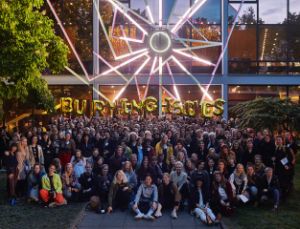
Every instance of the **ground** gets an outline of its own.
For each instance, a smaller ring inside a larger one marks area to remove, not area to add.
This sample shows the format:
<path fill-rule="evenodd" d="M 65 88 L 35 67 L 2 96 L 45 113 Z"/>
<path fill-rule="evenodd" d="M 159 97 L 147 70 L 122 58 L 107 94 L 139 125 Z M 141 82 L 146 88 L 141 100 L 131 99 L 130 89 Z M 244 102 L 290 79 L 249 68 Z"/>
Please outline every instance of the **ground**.
<path fill-rule="evenodd" d="M 84 206 L 82 203 L 65 206 L 59 208 L 51 209 L 46 209 L 37 205 L 20 202 L 16 206 L 12 207 L 8 203 L 6 195 L 6 185 L 5 174 L 1 173 L 0 178 L 0 229 L 27 229 L 31 228 L 37 229 L 41 228 L 45 229 L 49 228 L 54 229 L 65 229 L 70 228 L 70 225 L 74 223 L 74 221 Z"/>
<path fill-rule="evenodd" d="M 221 227 L 207 227 L 203 224 L 197 219 L 186 212 L 180 212 L 178 219 L 172 219 L 169 212 L 165 214 L 160 218 L 153 221 L 139 220 L 138 221 L 134 219 L 134 215 L 127 211 L 125 213 L 118 211 L 112 214 L 108 215 L 101 215 L 91 212 L 85 212 L 83 219 L 78 226 L 78 229 L 94 229 L 98 228 L 109 229 L 138 229 L 136 228 L 145 229 L 178 229 L 182 228 L 187 229 L 196 229 L 207 228 L 216 229 Z"/>
<path fill-rule="evenodd" d="M 230 218 L 224 218 L 224 222 L 228 229 L 234 229 L 270 229 L 293 229 L 300 228 L 300 156 L 298 151 L 296 171 L 294 182 L 294 190 L 285 202 L 281 203 L 278 214 L 276 214 L 271 211 L 272 205 L 261 207 L 248 206 L 241 208 L 239 208 L 234 216 Z"/>

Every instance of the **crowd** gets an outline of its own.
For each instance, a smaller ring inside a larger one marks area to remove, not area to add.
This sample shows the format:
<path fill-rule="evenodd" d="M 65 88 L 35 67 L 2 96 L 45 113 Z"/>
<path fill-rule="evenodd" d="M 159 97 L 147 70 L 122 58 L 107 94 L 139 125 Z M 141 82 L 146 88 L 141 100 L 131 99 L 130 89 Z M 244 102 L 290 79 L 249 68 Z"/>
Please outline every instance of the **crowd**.
<path fill-rule="evenodd" d="M 116 209 L 124 210 L 129 209 L 133 211 L 136 219 L 154 219 L 160 217 L 169 208 L 172 218 L 177 218 L 181 210 L 187 210 L 206 224 L 217 223 L 223 215 L 228 216 L 233 214 L 235 209 L 245 204 L 259 204 L 272 203 L 274 211 L 278 209 L 281 200 L 286 198 L 292 188 L 297 147 L 291 133 L 287 132 L 274 135 L 268 129 L 256 132 L 252 129 L 239 129 L 233 120 L 227 121 L 217 121 L 179 118 L 175 120 L 141 120 L 143 121 L 79 117 L 72 119 L 61 117 L 53 117 L 47 126 L 30 124 L 9 134 L 3 128 L 1 132 L 0 145 L 1 157 L 7 173 L 7 188 L 11 206 L 15 204 L 19 197 L 26 197 L 28 201 L 40 203 L 47 207 L 63 205 L 73 201 L 89 201 L 90 208 L 100 213 L 111 213 Z"/>

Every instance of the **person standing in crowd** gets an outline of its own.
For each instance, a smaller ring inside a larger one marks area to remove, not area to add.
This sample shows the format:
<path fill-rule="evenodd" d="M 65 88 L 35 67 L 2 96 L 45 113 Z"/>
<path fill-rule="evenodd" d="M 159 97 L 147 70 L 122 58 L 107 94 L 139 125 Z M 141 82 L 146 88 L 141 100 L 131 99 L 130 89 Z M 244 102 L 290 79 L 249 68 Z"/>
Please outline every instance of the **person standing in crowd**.
<path fill-rule="evenodd" d="M 158 193 L 157 186 L 153 183 L 151 175 L 146 175 L 145 178 L 144 182 L 139 186 L 133 205 L 132 209 L 136 214 L 135 219 L 141 219 L 143 218 L 152 220 L 155 219 L 152 214 L 156 211 L 158 204 Z"/>
<path fill-rule="evenodd" d="M 108 196 L 108 205 L 107 212 L 110 213 L 114 210 L 112 209 L 120 208 L 122 212 L 123 211 L 127 209 L 130 201 L 130 198 L 132 190 L 130 186 L 129 185 L 127 178 L 125 174 L 122 170 L 118 170 L 115 174 L 114 178 L 110 187 L 110 188 Z"/>
<path fill-rule="evenodd" d="M 74 154 L 76 150 L 76 146 L 75 142 L 72 138 L 71 133 L 67 132 L 65 135 L 65 136 L 60 143 L 59 150 L 59 154 L 58 156 L 60 160 L 62 167 L 64 168 L 66 164 L 70 162 L 72 155 L 74 155 Z"/>
<path fill-rule="evenodd" d="M 280 188 L 282 192 L 282 198 L 286 198 L 292 187 L 292 183 L 294 172 L 294 165 L 295 157 L 291 149 L 283 145 L 283 139 L 281 136 L 277 136 L 275 144 L 276 144 L 276 148 L 274 153 L 275 161 L 275 173 L 279 180 Z"/>
<path fill-rule="evenodd" d="M 79 178 L 85 171 L 86 159 L 87 158 L 83 157 L 81 150 L 76 150 L 75 153 L 74 157 L 73 155 L 70 161 L 71 162 L 73 166 L 76 179 L 80 179 Z"/>
<path fill-rule="evenodd" d="M 42 168 L 41 169 L 45 171 L 44 166 L 44 156 L 42 148 L 39 144 L 38 146 L 38 138 L 37 136 L 33 136 L 31 141 L 31 145 L 28 146 L 29 152 L 29 159 L 30 167 L 33 167 L 36 163 L 40 164 Z"/>
<path fill-rule="evenodd" d="M 16 143 L 12 143 L 9 148 L 9 150 L 4 152 L 4 156 L 3 163 L 6 169 L 7 178 L 8 192 L 9 199 L 11 207 L 12 205 L 13 207 L 16 203 L 16 196 L 17 198 L 16 192 L 16 188 L 18 176 L 18 171 L 17 167 L 18 167 L 17 153 L 18 147 Z"/>
<path fill-rule="evenodd" d="M 170 145 L 168 136 L 165 134 L 163 134 L 161 138 L 161 141 L 156 144 L 155 149 L 155 156 L 159 157 L 159 155 L 163 154 L 164 156 L 164 162 L 168 165 L 170 165 L 171 161 L 171 156 L 173 156 L 173 149 L 172 145 Z"/>
<path fill-rule="evenodd" d="M 46 132 L 42 134 L 42 138 L 39 143 L 42 149 L 43 154 L 44 158 L 44 168 L 47 169 L 52 162 L 54 158 L 54 151 L 52 147 L 52 143 L 47 132 Z"/>
<path fill-rule="evenodd" d="M 61 180 L 60 175 L 56 174 L 55 171 L 55 167 L 54 165 L 50 165 L 48 174 L 44 175 L 42 178 L 42 188 L 40 191 L 40 195 L 41 199 L 44 203 L 47 206 L 52 207 L 59 206 L 67 204 L 67 202 L 64 198 L 62 192 L 62 184 Z"/>
<path fill-rule="evenodd" d="M 132 165 L 130 161 L 125 161 L 123 167 L 123 171 L 125 174 L 127 178 L 128 182 L 128 184 L 130 188 L 132 191 L 136 191 L 137 185 L 137 178 L 135 172 L 133 170 Z"/>
<path fill-rule="evenodd" d="M 17 169 L 18 171 L 17 187 L 16 188 L 17 195 L 22 196 L 26 193 L 26 178 L 31 168 L 30 169 L 29 156 L 29 152 L 27 142 L 27 138 L 23 136 L 18 144 L 18 150 L 16 156 L 18 163 Z"/>

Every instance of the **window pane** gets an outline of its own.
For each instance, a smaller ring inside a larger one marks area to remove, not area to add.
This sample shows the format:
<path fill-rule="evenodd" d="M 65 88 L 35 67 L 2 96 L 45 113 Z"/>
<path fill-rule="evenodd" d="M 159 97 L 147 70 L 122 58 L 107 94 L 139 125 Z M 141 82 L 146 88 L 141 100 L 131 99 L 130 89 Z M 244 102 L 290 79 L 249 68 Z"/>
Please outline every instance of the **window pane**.
<path fill-rule="evenodd" d="M 293 61 L 296 60 L 300 60 L 300 32 L 299 25 L 290 25 L 287 27 L 288 45 L 289 50 L 288 52 L 288 56 L 289 60 Z"/>
<path fill-rule="evenodd" d="M 290 8 L 289 10 L 290 14 L 289 19 L 289 23 L 298 24 L 300 24 L 300 4 L 299 0 L 290 0 Z"/>
<path fill-rule="evenodd" d="M 277 26 L 260 26 L 259 29 L 259 60 L 265 60 L 269 61 L 282 60 L 284 61 L 287 60 L 287 49 L 288 45 L 286 33 L 286 26 L 282 26 L 281 25 Z"/>
<path fill-rule="evenodd" d="M 257 72 L 257 62 L 245 61 L 230 61 L 229 64 L 229 73 L 237 74 L 239 73 L 244 74 L 248 73 L 249 74 L 256 74 Z"/>
<path fill-rule="evenodd" d="M 289 97 L 291 100 L 291 101 L 299 103 L 300 101 L 300 86 L 290 86 L 288 89 L 289 93 Z"/>
<path fill-rule="evenodd" d="M 238 24 L 256 24 L 257 22 L 257 4 L 248 4 L 244 3 L 240 11 L 238 20 Z M 229 24 L 233 24 L 234 18 L 236 17 L 240 4 L 236 4 L 229 4 L 228 13 L 228 22 Z"/>
<path fill-rule="evenodd" d="M 285 62 L 259 62 L 259 66 L 258 68 L 259 74 L 287 74 L 287 63 Z"/>
<path fill-rule="evenodd" d="M 256 60 L 256 26 L 246 25 L 240 25 L 242 26 L 237 26 L 235 27 L 229 42 L 229 58 L 230 60 L 234 60 L 247 61 Z"/>
<path fill-rule="evenodd" d="M 259 3 L 259 18 L 261 18 L 262 22 L 260 23 L 269 24 L 277 24 L 282 23 L 286 20 L 287 16 L 287 0 L 275 0 L 277 1 L 271 0 L 260 0 Z"/>

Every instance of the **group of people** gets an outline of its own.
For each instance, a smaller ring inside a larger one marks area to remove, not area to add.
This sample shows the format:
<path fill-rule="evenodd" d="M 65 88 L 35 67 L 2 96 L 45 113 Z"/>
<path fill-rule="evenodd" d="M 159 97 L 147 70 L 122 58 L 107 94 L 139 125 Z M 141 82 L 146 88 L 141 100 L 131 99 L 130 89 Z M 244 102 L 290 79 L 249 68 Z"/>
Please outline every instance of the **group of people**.
<path fill-rule="evenodd" d="M 49 207 L 64 205 L 73 201 L 88 201 L 90 208 L 100 213 L 111 213 L 118 209 L 122 211 L 129 209 L 133 211 L 136 219 L 156 219 L 169 208 L 172 218 L 177 218 L 180 210 L 187 210 L 206 224 L 217 223 L 223 215 L 228 216 L 232 215 L 235 208 L 245 204 L 262 204 L 272 201 L 274 211 L 278 209 L 281 200 L 287 197 L 293 186 L 294 169 L 296 161 L 297 146 L 291 133 L 287 132 L 273 134 L 269 130 L 255 131 L 251 128 L 239 129 L 237 124 L 232 120 L 227 121 L 223 120 L 216 121 L 210 120 L 180 118 L 173 120 L 121 120 L 96 117 L 89 119 L 85 117 L 67 118 L 61 116 L 52 118 L 48 126 L 30 124 L 9 134 L 2 128 L 0 142 L 0 152 L 7 174 L 7 188 L 11 206 L 15 204 L 19 197 L 26 197 L 28 201 L 40 203 Z"/>

